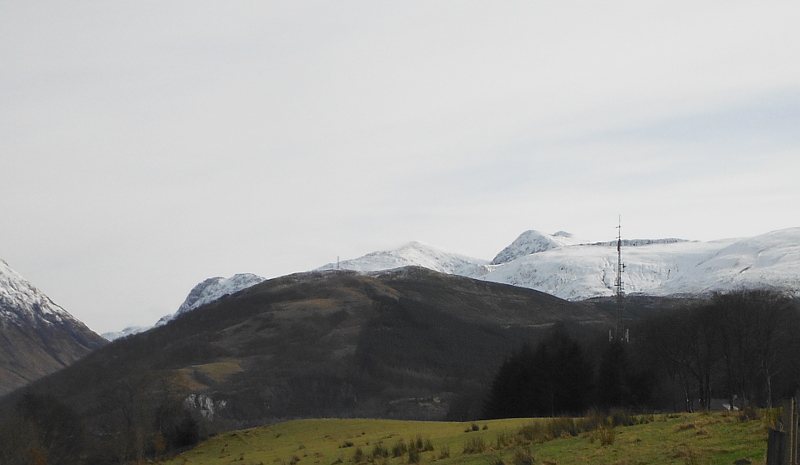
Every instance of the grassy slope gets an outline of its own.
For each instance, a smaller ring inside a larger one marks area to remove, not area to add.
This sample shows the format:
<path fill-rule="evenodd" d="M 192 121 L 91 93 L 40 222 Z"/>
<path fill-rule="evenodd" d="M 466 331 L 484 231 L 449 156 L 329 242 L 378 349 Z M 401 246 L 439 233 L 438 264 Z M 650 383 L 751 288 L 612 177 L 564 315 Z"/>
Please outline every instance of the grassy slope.
<path fill-rule="evenodd" d="M 518 419 L 478 422 L 479 427 L 488 426 L 486 430 L 464 432 L 472 425 L 468 423 L 419 422 L 385 420 L 355 420 L 324 419 L 294 421 L 258 428 L 222 434 L 166 463 L 169 464 L 244 464 L 285 465 L 296 461 L 300 465 L 331 465 L 340 460 L 346 465 L 352 463 L 356 449 L 360 447 L 366 456 L 371 456 L 374 444 L 382 444 L 390 450 L 400 438 L 407 442 L 420 435 L 433 443 L 435 451 L 422 453 L 420 463 L 494 465 L 499 457 L 508 465 L 514 464 L 513 454 L 522 446 L 510 446 L 498 449 L 496 445 L 498 437 L 506 433 L 513 435 L 522 427 L 538 420 Z M 715 413 L 656 416 L 652 423 L 617 428 L 613 445 L 603 446 L 588 433 L 565 439 L 558 439 L 529 446 L 536 463 L 565 464 L 731 464 L 740 459 L 747 459 L 754 463 L 764 463 L 767 434 L 762 420 L 740 421 L 736 414 Z M 465 444 L 479 436 L 490 446 L 490 450 L 482 454 L 462 454 Z M 376 464 L 397 465 L 408 462 L 407 454 L 401 458 L 377 459 Z M 440 458 L 443 445 L 449 446 L 450 458 Z M 354 445 L 341 448 L 347 441 Z"/>

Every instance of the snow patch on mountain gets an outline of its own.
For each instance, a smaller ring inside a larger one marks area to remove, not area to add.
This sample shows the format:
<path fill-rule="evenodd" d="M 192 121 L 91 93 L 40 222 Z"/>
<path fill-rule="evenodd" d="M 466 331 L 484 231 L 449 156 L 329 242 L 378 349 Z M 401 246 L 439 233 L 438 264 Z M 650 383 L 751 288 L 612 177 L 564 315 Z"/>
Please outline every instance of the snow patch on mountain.
<path fill-rule="evenodd" d="M 15 271 L 4 261 L 0 259 L 0 319 L 3 323 L 10 322 L 18 324 L 31 324 L 35 326 L 39 324 L 60 325 L 66 323 L 82 324 L 59 305 L 55 304 L 52 300 Z"/>
<path fill-rule="evenodd" d="M 444 252 L 432 247 L 415 242 L 411 242 L 396 249 L 371 253 L 358 258 L 339 262 L 338 267 L 342 269 L 363 272 L 369 272 L 385 270 L 409 266 L 421 266 L 438 272 L 476 278 L 486 275 L 489 271 L 488 261 L 457 254 Z M 336 263 L 329 263 L 315 270 L 318 271 L 338 269 Z"/>
<path fill-rule="evenodd" d="M 153 327 L 133 326 L 129 326 L 120 331 L 112 332 L 107 332 L 99 335 L 108 341 L 111 341 L 129 336 L 140 333 L 152 328 Z"/>

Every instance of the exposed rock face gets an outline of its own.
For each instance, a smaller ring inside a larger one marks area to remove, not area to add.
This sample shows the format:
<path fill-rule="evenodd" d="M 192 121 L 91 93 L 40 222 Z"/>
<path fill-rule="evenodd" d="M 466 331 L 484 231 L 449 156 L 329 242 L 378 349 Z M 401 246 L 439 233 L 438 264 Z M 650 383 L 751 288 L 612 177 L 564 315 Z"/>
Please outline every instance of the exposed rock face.
<path fill-rule="evenodd" d="M 198 411 L 202 417 L 208 420 L 213 420 L 215 413 L 223 409 L 228 405 L 226 400 L 215 401 L 208 396 L 203 394 L 191 394 L 184 399 L 184 408 L 191 411 Z"/>
<path fill-rule="evenodd" d="M 34 380 L 65 367 L 94 349 L 106 343 L 104 339 L 92 331 L 8 266 L 6 262 L 0 260 L 0 395 L 5 394 Z"/>

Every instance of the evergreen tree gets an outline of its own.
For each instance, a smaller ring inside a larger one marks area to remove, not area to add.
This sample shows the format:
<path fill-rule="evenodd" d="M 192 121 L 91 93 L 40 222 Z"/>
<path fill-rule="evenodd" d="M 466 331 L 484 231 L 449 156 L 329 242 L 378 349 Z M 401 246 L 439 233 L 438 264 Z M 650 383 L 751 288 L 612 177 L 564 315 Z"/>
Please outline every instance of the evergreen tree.
<path fill-rule="evenodd" d="M 620 407 L 629 404 L 629 393 L 628 379 L 629 365 L 625 345 L 620 341 L 615 341 L 610 342 L 601 356 L 599 364 L 597 379 L 597 405 L 603 408 Z"/>
<path fill-rule="evenodd" d="M 485 408 L 484 417 L 491 418 L 531 417 L 569 413 L 580 414 L 588 408 L 592 389 L 592 367 L 579 344 L 571 338 L 563 325 L 556 325 L 545 340 L 539 343 L 534 351 L 526 344 L 503 363 L 494 379 Z"/>

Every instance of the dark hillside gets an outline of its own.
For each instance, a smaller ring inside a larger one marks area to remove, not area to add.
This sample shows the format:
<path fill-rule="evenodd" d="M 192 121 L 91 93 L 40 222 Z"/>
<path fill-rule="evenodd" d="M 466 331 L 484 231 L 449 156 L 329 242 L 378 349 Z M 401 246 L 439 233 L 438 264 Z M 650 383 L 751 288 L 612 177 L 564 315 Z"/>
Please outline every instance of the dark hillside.
<path fill-rule="evenodd" d="M 535 340 L 542 330 L 561 320 L 592 329 L 606 326 L 607 318 L 590 306 L 567 302 L 536 291 L 436 273 L 415 267 L 367 276 L 341 271 L 303 273 L 270 280 L 183 315 L 167 325 L 111 343 L 69 367 L 32 385 L 33 391 L 51 394 L 97 425 L 109 428 L 136 405 L 152 409 L 170 399 L 183 401 L 194 393 L 191 403 L 207 418 L 213 418 L 220 428 L 300 417 L 346 416 L 442 419 L 452 398 L 460 392 L 486 386 L 502 358 L 524 341 Z"/>
<path fill-rule="evenodd" d="M 49 321 L 31 318 L 5 319 L 1 316 L 5 312 L 9 313 L 17 309 L 7 307 L 5 303 L 0 300 L 0 395 L 6 394 L 35 380 L 68 366 L 96 348 L 105 345 L 106 341 L 77 320 L 71 319 Z"/>

